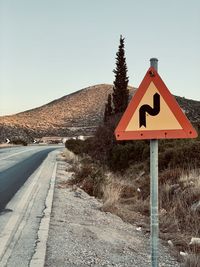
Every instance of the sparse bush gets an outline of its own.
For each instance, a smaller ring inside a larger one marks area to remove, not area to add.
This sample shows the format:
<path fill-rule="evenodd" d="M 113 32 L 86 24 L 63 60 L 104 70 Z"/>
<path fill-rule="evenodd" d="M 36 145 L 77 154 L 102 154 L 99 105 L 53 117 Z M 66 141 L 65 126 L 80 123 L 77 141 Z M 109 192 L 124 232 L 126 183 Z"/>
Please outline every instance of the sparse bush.
<path fill-rule="evenodd" d="M 103 190 L 102 187 L 104 183 L 105 177 L 104 171 L 102 167 L 101 167 L 97 164 L 93 163 L 92 161 L 87 158 L 83 158 L 80 164 L 76 165 L 76 169 L 74 169 L 74 174 L 71 180 L 71 183 L 78 185 L 80 187 L 90 195 L 95 196 L 101 198 L 103 194 Z"/>
<path fill-rule="evenodd" d="M 25 140 L 21 139 L 14 139 L 10 141 L 12 142 L 11 143 L 16 145 L 20 145 L 27 146 L 28 144 Z"/>

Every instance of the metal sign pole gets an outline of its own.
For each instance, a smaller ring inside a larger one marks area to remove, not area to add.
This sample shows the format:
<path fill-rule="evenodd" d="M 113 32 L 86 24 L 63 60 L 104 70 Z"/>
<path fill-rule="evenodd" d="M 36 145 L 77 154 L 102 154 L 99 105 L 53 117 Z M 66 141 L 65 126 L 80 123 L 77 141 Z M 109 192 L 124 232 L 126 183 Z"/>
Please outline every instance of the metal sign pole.
<path fill-rule="evenodd" d="M 158 140 L 154 139 L 156 140 L 150 140 L 150 192 L 151 212 L 151 259 L 152 267 L 158 267 L 158 242 L 159 234 L 158 213 Z M 158 68 L 158 59 L 154 58 L 150 58 L 150 66 L 155 68 L 156 72 Z"/>

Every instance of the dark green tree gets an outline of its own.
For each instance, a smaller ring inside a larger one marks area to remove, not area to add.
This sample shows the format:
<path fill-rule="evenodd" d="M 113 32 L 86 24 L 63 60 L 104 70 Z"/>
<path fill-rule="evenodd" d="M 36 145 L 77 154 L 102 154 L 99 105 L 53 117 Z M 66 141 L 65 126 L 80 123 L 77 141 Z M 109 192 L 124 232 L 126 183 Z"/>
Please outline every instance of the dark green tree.
<path fill-rule="evenodd" d="M 104 118 L 104 122 L 107 122 L 108 120 L 108 116 L 109 118 L 112 114 L 113 110 L 112 105 L 112 101 L 111 94 L 108 95 L 107 103 L 105 105 Z"/>
<path fill-rule="evenodd" d="M 115 79 L 113 89 L 113 95 L 112 93 L 113 98 L 114 114 L 120 113 L 124 112 L 128 104 L 129 95 L 128 86 L 127 68 L 125 55 L 124 42 L 124 37 L 123 39 L 121 34 L 120 39 L 120 43 L 118 51 L 116 54 L 116 69 L 114 70 L 113 71 L 115 75 Z"/>

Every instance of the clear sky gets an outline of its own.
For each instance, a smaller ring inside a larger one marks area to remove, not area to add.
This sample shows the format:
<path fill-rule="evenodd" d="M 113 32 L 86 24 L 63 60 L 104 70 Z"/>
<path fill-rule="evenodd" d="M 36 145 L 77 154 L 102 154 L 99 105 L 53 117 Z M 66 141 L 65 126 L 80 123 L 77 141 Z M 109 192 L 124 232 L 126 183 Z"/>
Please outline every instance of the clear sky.
<path fill-rule="evenodd" d="M 28 0 L 0 0 L 0 115 L 11 114 L 33 108 L 44 104 L 75 91 L 98 83 L 113 83 L 114 78 L 115 58 L 119 43 L 120 33 L 125 37 L 125 46 L 129 80 L 130 85 L 138 87 L 146 72 L 151 57 L 157 57 L 159 61 L 159 72 L 161 76 L 171 93 L 200 101 L 200 0 L 151 0 Z"/>

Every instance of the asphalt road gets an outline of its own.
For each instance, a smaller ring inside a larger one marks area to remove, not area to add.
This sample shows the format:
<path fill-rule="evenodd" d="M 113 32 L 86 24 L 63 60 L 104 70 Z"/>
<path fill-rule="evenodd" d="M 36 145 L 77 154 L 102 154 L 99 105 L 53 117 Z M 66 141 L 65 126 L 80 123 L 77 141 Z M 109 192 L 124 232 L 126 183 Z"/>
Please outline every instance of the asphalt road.
<path fill-rule="evenodd" d="M 32 266 L 43 267 L 41 263 L 44 260 L 46 248 L 46 241 L 48 237 L 49 222 L 53 198 L 54 186 L 57 173 L 57 158 L 63 150 L 65 146 L 27 146 L 29 147 L 13 148 L 9 150 L 4 149 L 0 149 L 0 200 L 5 209 L 0 212 L 0 267 L 14 267 L 18 266 L 25 267 L 29 266 L 35 254 L 36 244 L 40 243 L 40 258 L 37 253 L 37 259 L 34 259 L 33 263 L 37 260 L 37 264 Z"/>
<path fill-rule="evenodd" d="M 47 157 L 48 153 L 59 147 L 28 147 L 2 149 L 0 151 L 0 159 L 1 163 L 0 172 L 0 211 L 5 208 L 6 204 L 10 201 L 13 196 L 24 183 L 28 178 L 41 164 L 46 157 Z"/>

